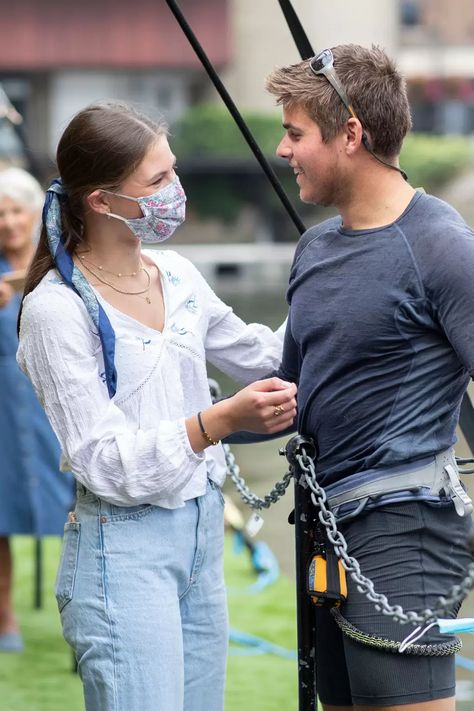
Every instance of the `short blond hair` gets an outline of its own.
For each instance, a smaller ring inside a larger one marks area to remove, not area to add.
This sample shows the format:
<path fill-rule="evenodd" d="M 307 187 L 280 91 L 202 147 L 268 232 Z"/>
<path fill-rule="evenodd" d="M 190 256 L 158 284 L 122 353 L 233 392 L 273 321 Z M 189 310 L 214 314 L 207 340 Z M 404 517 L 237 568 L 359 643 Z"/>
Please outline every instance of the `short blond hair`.
<path fill-rule="evenodd" d="M 394 63 L 380 47 L 374 45 L 369 49 L 353 44 L 332 47 L 335 70 L 364 129 L 368 133 L 372 148 L 378 154 L 390 159 L 399 155 L 403 140 L 412 126 L 405 81 Z M 348 112 L 335 90 L 324 76 L 314 75 L 309 66 L 309 60 L 277 69 L 266 80 L 266 90 L 277 97 L 277 103 L 286 108 L 302 107 L 319 126 L 324 141 L 329 141 L 341 132 L 348 119 Z"/>

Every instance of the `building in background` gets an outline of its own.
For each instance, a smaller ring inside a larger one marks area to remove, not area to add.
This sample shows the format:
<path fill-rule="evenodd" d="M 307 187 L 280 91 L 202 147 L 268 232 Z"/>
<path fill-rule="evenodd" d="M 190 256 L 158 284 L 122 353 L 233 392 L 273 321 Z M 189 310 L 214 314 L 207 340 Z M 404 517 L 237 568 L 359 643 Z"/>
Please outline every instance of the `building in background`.
<path fill-rule="evenodd" d="M 162 115 L 173 125 L 189 108 L 203 102 L 222 103 L 164 0 L 81 0 L 80 4 L 54 0 L 0 0 L 0 84 L 24 119 L 22 129 L 32 149 L 36 174 L 45 181 L 51 176 L 56 142 L 73 114 L 93 100 L 118 99 L 131 102 L 150 114 Z M 470 0 L 359 0 L 356 4 L 341 0 L 318 4 L 314 0 L 291 0 L 315 51 L 341 43 L 380 44 L 394 57 L 408 78 L 415 131 L 468 134 L 474 131 L 474 3 Z M 240 110 L 279 112 L 272 97 L 264 92 L 264 79 L 276 66 L 299 62 L 299 56 L 277 0 L 177 0 L 181 8 Z M 190 196 L 189 220 L 179 234 L 178 241 L 216 244 L 221 241 L 224 227 L 227 242 L 291 242 L 298 235 L 265 181 L 250 153 L 240 161 L 206 158 L 205 152 L 193 161 L 180 160 L 180 170 Z M 9 122 L 0 120 L 0 163 L 13 160 L 21 151 L 21 145 Z M 206 199 L 215 207 L 226 203 L 224 194 L 232 196 L 239 218 L 226 221 L 215 215 L 203 218 L 195 209 Z M 320 213 L 298 203 L 293 183 L 287 188 L 306 225 L 319 219 Z"/>
<path fill-rule="evenodd" d="M 413 112 L 415 130 L 439 133 L 464 134 L 474 132 L 474 3 L 470 0 L 403 0 L 400 4 L 400 51 L 401 67 L 410 79 L 410 96 Z"/>
<path fill-rule="evenodd" d="M 467 134 L 474 131 L 474 2 L 470 0 L 360 0 L 356 3 L 349 3 L 345 0 L 333 0 L 329 3 L 317 3 L 310 0 L 292 0 L 315 51 L 341 43 L 352 42 L 368 46 L 374 43 L 382 46 L 393 56 L 408 79 L 410 98 L 413 109 L 414 130 L 441 133 Z M 264 77 L 276 65 L 299 61 L 299 57 L 292 43 L 276 0 L 236 0 L 230 4 L 230 27 L 233 38 L 233 61 L 227 71 L 229 83 L 242 106 L 266 110 L 271 107 L 270 100 L 262 90 Z"/>
<path fill-rule="evenodd" d="M 164 2 L 153 0 L 83 0 L 79 3 L 69 3 L 58 0 L 18 0 L 14 2 L 0 0 L 1 15 L 0 32 L 0 81 L 15 106 L 24 116 L 30 143 L 42 157 L 53 155 L 59 135 L 73 114 L 90 102 L 103 99 L 121 99 L 163 114 L 172 122 L 190 105 L 209 95 L 209 85 L 199 63 Z M 182 8 L 205 45 L 211 61 L 220 69 L 232 59 L 229 37 L 229 9 L 227 0 L 181 0 Z"/>
<path fill-rule="evenodd" d="M 42 158 L 52 155 L 61 130 L 76 110 L 92 101 L 106 98 L 123 99 L 164 114 L 173 123 L 188 107 L 204 100 L 220 101 L 164 0 L 85 0 L 74 4 L 53 0 L 0 0 L 0 81 L 16 107 L 24 115 L 31 144 Z M 394 55 L 409 79 L 415 129 L 448 133 L 467 133 L 474 129 L 474 3 L 470 0 L 360 0 L 355 4 L 340 0 L 317 4 L 312 0 L 292 0 L 315 50 L 343 42 L 381 45 Z M 242 109 L 273 110 L 273 99 L 263 91 L 264 78 L 275 66 L 300 60 L 276 0 L 180 0 L 179 4 L 235 100 Z"/>

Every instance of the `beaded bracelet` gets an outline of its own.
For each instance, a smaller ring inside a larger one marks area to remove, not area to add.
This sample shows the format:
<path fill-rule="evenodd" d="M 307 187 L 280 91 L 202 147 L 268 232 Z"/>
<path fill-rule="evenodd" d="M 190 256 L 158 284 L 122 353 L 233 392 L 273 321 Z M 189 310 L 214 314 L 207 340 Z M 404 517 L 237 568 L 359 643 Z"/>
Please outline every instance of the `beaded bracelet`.
<path fill-rule="evenodd" d="M 201 416 L 201 412 L 197 412 L 197 417 L 200 429 L 203 437 L 206 441 L 209 444 L 214 446 L 218 444 L 220 440 L 215 441 L 217 440 L 212 439 L 208 432 L 205 429 L 202 420 Z"/>

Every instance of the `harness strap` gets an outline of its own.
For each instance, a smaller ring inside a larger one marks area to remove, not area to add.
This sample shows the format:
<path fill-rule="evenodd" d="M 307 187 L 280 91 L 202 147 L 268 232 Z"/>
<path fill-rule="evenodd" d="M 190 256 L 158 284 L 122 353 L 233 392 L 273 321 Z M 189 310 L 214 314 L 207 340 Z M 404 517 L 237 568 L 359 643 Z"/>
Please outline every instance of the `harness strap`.
<path fill-rule="evenodd" d="M 473 511 L 473 503 L 460 482 L 454 452 L 451 448 L 434 456 L 420 466 L 402 470 L 398 468 L 372 470 L 358 473 L 325 488 L 329 506 L 336 517 L 340 520 L 354 517 L 367 507 L 400 501 L 421 500 L 437 503 L 453 503 L 459 516 L 465 516 Z"/>

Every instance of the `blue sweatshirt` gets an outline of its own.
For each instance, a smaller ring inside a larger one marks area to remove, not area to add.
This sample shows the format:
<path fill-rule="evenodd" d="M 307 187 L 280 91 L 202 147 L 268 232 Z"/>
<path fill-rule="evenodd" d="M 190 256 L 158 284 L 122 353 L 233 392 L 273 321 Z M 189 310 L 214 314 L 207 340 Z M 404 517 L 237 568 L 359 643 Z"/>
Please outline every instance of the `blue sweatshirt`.
<path fill-rule="evenodd" d="M 474 233 L 452 207 L 432 196 L 417 192 L 402 215 L 393 224 L 369 230 L 345 230 L 338 216 L 306 231 L 297 247 L 287 295 L 290 311 L 282 365 L 278 376 L 298 383 L 298 432 L 312 436 L 318 448 L 317 472 L 324 487 L 359 471 L 402 464 L 423 458 L 454 445 L 461 399 L 474 372 Z"/>

